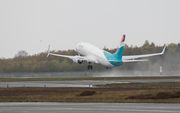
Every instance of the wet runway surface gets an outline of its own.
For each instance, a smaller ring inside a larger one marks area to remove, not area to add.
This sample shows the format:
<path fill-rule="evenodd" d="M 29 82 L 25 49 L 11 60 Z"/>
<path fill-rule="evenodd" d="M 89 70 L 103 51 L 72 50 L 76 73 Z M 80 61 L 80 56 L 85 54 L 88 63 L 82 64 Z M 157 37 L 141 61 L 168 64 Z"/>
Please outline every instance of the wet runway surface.
<path fill-rule="evenodd" d="M 27 102 L 24 102 L 20 103 L 0 103 L 0 113 L 51 113 L 49 112 L 58 113 L 121 113 L 119 112 L 124 113 L 179 113 L 180 111 L 180 104 L 155 104 L 137 103 L 42 103 L 36 102 L 38 103 Z"/>
<path fill-rule="evenodd" d="M 140 80 L 136 79 L 134 80 L 85 80 L 77 81 L 79 80 L 73 81 L 35 81 L 19 82 L 0 82 L 0 87 L 91 87 L 96 84 L 105 84 L 122 83 L 140 83 L 157 82 L 180 82 L 180 79 L 142 79 Z"/>

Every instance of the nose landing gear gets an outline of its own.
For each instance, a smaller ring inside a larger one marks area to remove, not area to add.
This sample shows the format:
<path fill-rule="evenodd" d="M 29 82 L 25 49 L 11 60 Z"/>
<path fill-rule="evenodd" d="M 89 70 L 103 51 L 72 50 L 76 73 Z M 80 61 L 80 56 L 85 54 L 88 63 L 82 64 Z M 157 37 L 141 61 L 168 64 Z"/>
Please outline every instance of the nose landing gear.
<path fill-rule="evenodd" d="M 111 68 L 107 67 L 106 68 L 106 69 L 110 69 L 111 71 Z"/>

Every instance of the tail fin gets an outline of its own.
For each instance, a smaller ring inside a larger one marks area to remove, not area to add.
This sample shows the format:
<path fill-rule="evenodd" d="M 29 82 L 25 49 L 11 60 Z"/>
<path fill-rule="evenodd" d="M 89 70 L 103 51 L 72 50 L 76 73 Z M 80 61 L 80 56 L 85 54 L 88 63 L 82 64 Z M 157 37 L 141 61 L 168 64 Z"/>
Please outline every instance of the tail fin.
<path fill-rule="evenodd" d="M 118 48 L 117 49 L 115 53 L 113 53 L 114 57 L 115 57 L 120 60 L 122 60 L 122 58 L 124 47 L 125 36 L 124 34 Z"/>

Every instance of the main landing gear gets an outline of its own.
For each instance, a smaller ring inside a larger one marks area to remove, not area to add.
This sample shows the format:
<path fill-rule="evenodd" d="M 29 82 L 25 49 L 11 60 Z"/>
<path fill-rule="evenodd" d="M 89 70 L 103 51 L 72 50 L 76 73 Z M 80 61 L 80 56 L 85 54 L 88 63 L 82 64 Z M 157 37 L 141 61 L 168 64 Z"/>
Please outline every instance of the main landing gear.
<path fill-rule="evenodd" d="M 110 69 L 112 68 L 106 67 L 106 69 Z"/>
<path fill-rule="evenodd" d="M 89 64 L 87 68 L 89 69 L 87 70 L 92 69 L 93 69 L 93 67 L 89 61 Z"/>

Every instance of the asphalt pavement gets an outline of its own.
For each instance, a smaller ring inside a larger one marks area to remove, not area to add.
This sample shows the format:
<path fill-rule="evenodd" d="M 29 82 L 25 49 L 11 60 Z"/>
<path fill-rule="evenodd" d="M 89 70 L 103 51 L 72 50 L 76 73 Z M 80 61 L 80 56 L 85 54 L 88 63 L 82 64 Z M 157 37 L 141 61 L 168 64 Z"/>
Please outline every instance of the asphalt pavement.
<path fill-rule="evenodd" d="M 55 113 L 180 113 L 180 104 L 156 104 L 138 103 L 48 103 L 36 102 L 38 103 L 30 102 L 11 103 L 5 102 L 7 103 L 0 103 L 0 113 L 52 113 L 50 112 Z"/>

